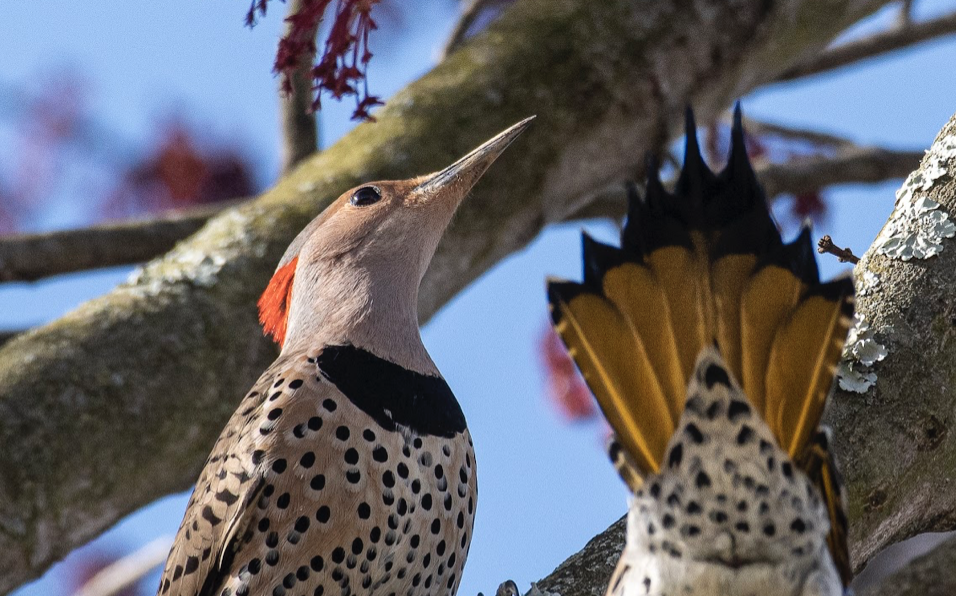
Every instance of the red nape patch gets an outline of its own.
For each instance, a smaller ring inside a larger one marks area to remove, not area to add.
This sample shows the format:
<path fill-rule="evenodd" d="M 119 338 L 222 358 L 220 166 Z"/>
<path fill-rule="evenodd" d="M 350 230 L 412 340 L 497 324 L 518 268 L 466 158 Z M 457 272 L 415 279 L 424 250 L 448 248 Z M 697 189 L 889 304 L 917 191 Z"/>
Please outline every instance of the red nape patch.
<path fill-rule="evenodd" d="M 294 257 L 291 261 L 276 271 L 258 302 L 259 314 L 259 320 L 263 327 L 263 335 L 271 335 L 274 341 L 283 346 L 287 329 L 288 315 L 294 276 L 298 257 Z"/>

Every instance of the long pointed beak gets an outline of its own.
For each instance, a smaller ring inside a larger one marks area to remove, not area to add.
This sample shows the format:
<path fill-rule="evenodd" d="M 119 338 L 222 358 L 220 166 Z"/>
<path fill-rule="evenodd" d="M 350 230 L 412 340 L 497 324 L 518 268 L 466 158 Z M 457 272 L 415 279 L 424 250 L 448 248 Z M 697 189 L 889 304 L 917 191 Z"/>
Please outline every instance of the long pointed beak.
<path fill-rule="evenodd" d="M 535 116 L 531 116 L 515 124 L 486 142 L 446 168 L 428 177 L 415 188 L 414 192 L 430 195 L 440 190 L 456 189 L 462 198 L 507 147 L 528 127 Z"/>

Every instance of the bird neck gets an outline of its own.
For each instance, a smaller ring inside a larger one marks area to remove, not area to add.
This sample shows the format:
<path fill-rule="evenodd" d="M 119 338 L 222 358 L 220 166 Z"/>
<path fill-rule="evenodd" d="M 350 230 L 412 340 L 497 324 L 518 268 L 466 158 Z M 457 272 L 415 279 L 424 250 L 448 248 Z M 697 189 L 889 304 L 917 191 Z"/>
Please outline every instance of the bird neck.
<path fill-rule="evenodd" d="M 426 351 L 420 335 L 417 309 L 419 280 L 416 275 L 402 275 L 400 271 L 374 270 L 367 268 L 349 269 L 343 273 L 339 266 L 335 275 L 322 275 L 323 271 L 301 268 L 297 271 L 292 293 L 287 334 L 282 354 L 289 354 L 299 351 L 313 353 L 325 346 L 336 345 L 353 345 L 410 370 L 429 375 L 440 376 L 437 368 Z"/>

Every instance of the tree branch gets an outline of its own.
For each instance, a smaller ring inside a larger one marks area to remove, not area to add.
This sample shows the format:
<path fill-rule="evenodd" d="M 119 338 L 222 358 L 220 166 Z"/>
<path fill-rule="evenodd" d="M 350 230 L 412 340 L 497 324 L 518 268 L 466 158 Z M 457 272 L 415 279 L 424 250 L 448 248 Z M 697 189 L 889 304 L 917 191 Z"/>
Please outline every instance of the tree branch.
<path fill-rule="evenodd" d="M 226 208 L 240 204 L 249 199 L 239 199 L 182 211 L 164 213 L 152 219 L 106 224 L 81 229 L 0 237 L 0 281 L 32 281 L 54 275 L 97 268 L 141 263 L 171 250 L 177 242 L 196 232 L 211 218 Z"/>
<path fill-rule="evenodd" d="M 800 194 L 839 184 L 875 183 L 906 177 L 920 162 L 924 152 L 896 151 L 875 147 L 852 147 L 843 150 L 832 156 L 813 156 L 793 159 L 777 164 L 763 164 L 758 168 L 761 181 L 769 197 L 775 197 L 782 194 Z"/>
<path fill-rule="evenodd" d="M 789 69 L 780 75 L 778 82 L 788 81 L 836 69 L 936 38 L 956 33 L 956 12 L 924 22 L 905 24 L 891 30 L 878 33 L 858 40 L 845 43 L 824 51 L 815 57 Z"/>
<path fill-rule="evenodd" d="M 319 146 L 318 127 L 316 113 L 312 110 L 313 92 L 311 71 L 315 55 L 314 51 L 299 57 L 299 64 L 290 77 L 292 88 L 290 93 L 280 92 L 280 106 L 283 140 L 282 172 L 287 173 L 304 159 L 317 151 Z M 288 10 L 288 16 L 296 15 L 301 9 L 305 0 L 290 0 Z M 291 23 L 286 22 L 286 35 L 291 27 Z M 312 38 L 314 39 L 317 31 L 313 29 Z"/>
<path fill-rule="evenodd" d="M 549 222 L 563 220 L 587 191 L 626 178 L 649 150 L 659 150 L 681 126 L 684 106 L 693 102 L 703 120 L 714 117 L 742 93 L 776 77 L 785 66 L 825 45 L 837 32 L 882 5 L 884 0 L 805 0 L 672 3 L 662 10 L 662 0 L 518 0 L 492 25 L 377 112 L 378 122 L 361 124 L 336 145 L 307 160 L 256 201 L 222 213 L 164 257 L 146 265 L 133 280 L 44 327 L 15 338 L 0 348 L 0 527 L 0 592 L 9 591 L 129 512 L 163 494 L 189 487 L 237 400 L 275 356 L 275 348 L 262 338 L 253 305 L 287 244 L 333 197 L 361 181 L 402 178 L 437 170 L 512 123 L 535 112 L 539 119 L 479 183 L 441 244 L 421 289 L 420 310 L 425 320 L 458 291 L 506 255 L 524 246 Z"/>

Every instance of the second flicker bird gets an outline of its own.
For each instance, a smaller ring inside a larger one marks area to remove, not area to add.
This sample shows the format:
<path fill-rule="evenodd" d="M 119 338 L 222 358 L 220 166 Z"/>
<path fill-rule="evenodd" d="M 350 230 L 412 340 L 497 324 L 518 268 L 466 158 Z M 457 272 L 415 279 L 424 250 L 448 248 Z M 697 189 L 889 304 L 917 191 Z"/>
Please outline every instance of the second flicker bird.
<path fill-rule="evenodd" d="M 429 176 L 410 180 L 364 184 L 342 195 L 308 225 L 289 247 L 259 304 L 263 326 L 284 348 L 243 400 L 218 439 L 196 485 L 161 578 L 158 596 L 341 596 L 377 594 L 384 596 L 454 596 L 469 548 L 477 498 L 474 450 L 461 408 L 420 341 L 417 304 L 420 283 L 444 230 L 461 201 L 489 166 L 529 124 L 530 118 L 504 131 L 448 168 Z"/>
<path fill-rule="evenodd" d="M 627 543 L 608 590 L 608 596 L 840 596 L 851 577 L 841 483 L 824 434 L 818 427 L 853 312 L 853 285 L 847 278 L 821 284 L 807 228 L 792 244 L 783 244 L 747 156 L 739 109 L 735 114 L 729 163 L 720 174 L 711 173 L 700 154 L 693 117 L 688 111 L 685 162 L 673 193 L 665 190 L 652 163 L 644 198 L 633 191 L 620 249 L 584 238 L 584 283 L 553 282 L 548 286 L 553 322 L 614 430 L 611 456 L 634 493 L 628 517 Z"/>

